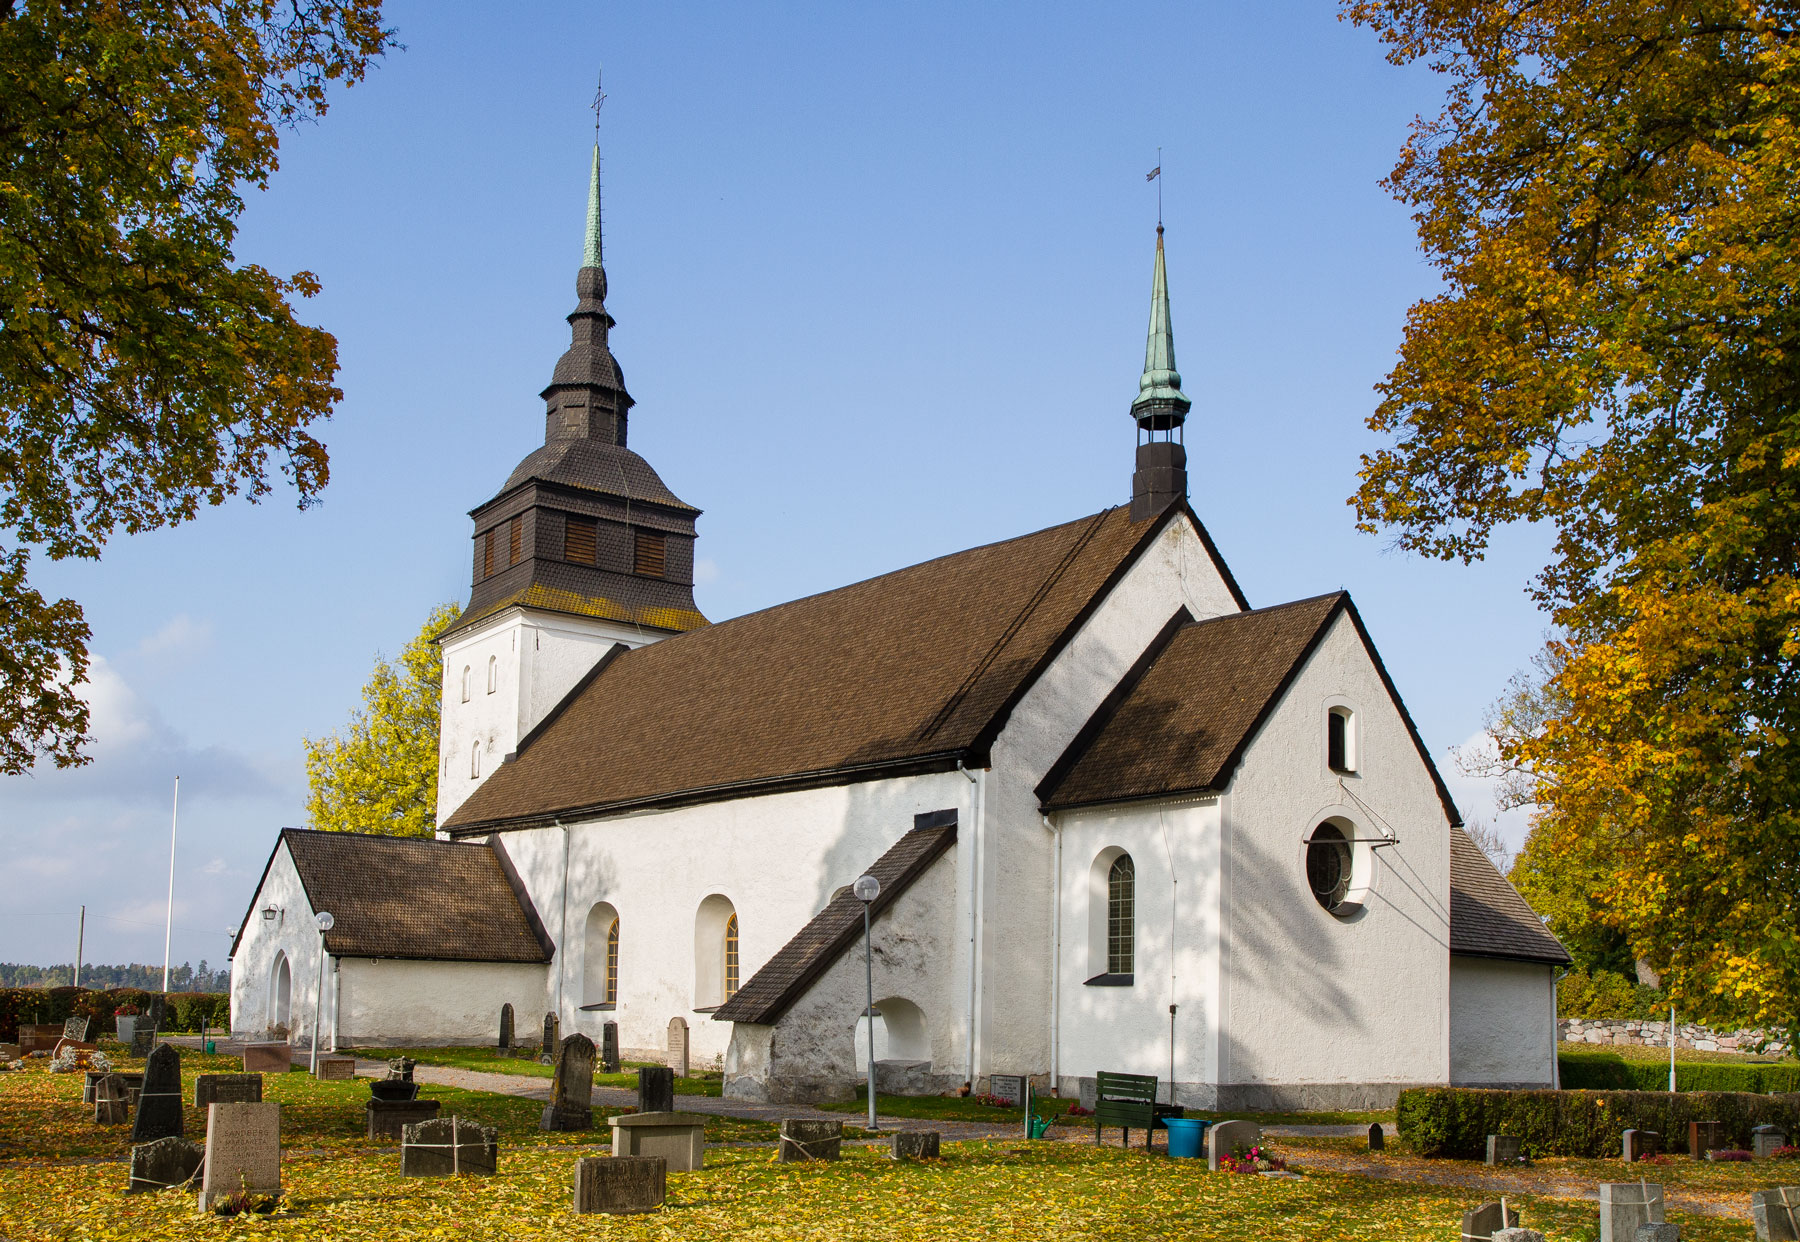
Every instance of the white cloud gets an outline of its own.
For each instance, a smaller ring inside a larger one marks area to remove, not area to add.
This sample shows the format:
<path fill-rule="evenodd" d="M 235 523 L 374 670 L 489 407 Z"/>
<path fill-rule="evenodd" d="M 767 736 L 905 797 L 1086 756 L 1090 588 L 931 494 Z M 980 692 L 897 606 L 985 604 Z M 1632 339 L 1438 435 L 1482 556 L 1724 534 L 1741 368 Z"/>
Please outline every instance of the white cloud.
<path fill-rule="evenodd" d="M 210 621 L 195 619 L 184 613 L 173 617 L 154 633 L 141 640 L 133 653 L 142 660 L 159 663 L 172 663 L 203 651 L 211 644 L 213 629 Z"/>

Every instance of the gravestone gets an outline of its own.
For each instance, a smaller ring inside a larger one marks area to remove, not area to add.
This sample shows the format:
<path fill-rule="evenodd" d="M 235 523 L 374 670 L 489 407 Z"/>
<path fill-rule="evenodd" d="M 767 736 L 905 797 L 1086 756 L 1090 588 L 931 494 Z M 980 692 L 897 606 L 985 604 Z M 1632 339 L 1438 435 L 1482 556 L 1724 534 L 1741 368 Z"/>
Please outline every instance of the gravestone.
<path fill-rule="evenodd" d="M 1234 1155 L 1241 1149 L 1247 1149 L 1260 1144 L 1260 1126 L 1253 1122 L 1244 1120 L 1228 1120 L 1211 1126 L 1207 1136 L 1209 1171 L 1218 1171 L 1222 1158 Z"/>
<path fill-rule="evenodd" d="M 1518 1164 L 1520 1155 L 1520 1143 L 1516 1137 L 1500 1135 L 1487 1135 L 1485 1163 L 1490 1166 Z"/>
<path fill-rule="evenodd" d="M 454 1116 L 406 1125 L 402 1132 L 401 1177 L 432 1177 L 466 1175 L 494 1175 L 497 1170 L 497 1129 Z"/>
<path fill-rule="evenodd" d="M 147 1060 L 132 1133 L 132 1143 L 146 1143 L 162 1137 L 183 1137 L 183 1116 L 179 1054 L 172 1045 L 160 1045 L 152 1050 Z"/>
<path fill-rule="evenodd" d="M 551 1131 L 589 1130 L 593 1127 L 591 1103 L 596 1052 L 594 1043 L 584 1035 L 576 1033 L 563 1040 L 558 1053 L 553 1083 L 552 1102 L 543 1109 L 539 1128 Z"/>
<path fill-rule="evenodd" d="M 667 1049 L 670 1065 L 676 1077 L 685 1078 L 689 1076 L 689 1030 L 685 1018 L 677 1016 L 670 1019 L 667 1030 Z"/>
<path fill-rule="evenodd" d="M 27 1055 L 34 1051 L 51 1050 L 62 1036 L 61 1027 L 55 1024 L 30 1024 L 22 1023 L 18 1026 L 21 1055 Z"/>
<path fill-rule="evenodd" d="M 215 1103 L 208 1108 L 205 1153 L 198 1204 L 202 1211 L 210 1210 L 215 1201 L 243 1191 L 279 1195 L 281 1188 L 280 1159 L 280 1104 L 272 1103 Z"/>
<path fill-rule="evenodd" d="M 287 1045 L 275 1043 L 245 1044 L 240 1052 L 244 1073 L 285 1073 L 291 1068 L 291 1055 Z"/>
<path fill-rule="evenodd" d="M 86 1042 L 91 1019 L 85 1017 L 73 1016 L 66 1019 L 63 1026 L 63 1038 L 79 1042 Z"/>
<path fill-rule="evenodd" d="M 615 1157 L 654 1156 L 664 1158 L 668 1171 L 692 1171 L 704 1167 L 704 1129 L 706 1118 L 702 1115 L 677 1112 L 655 1112 L 620 1115 L 609 1119 L 612 1130 L 612 1152 Z"/>
<path fill-rule="evenodd" d="M 261 1074 L 200 1074 L 194 1078 L 194 1106 L 203 1116 L 210 1103 L 261 1103 L 263 1094 L 263 1079 Z"/>
<path fill-rule="evenodd" d="M 541 1051 L 541 1056 L 554 1058 L 558 1054 L 559 1046 L 559 1021 L 556 1013 L 546 1013 L 543 1023 Z"/>
<path fill-rule="evenodd" d="M 21 1055 L 21 1049 L 17 1043 L 0 1042 L 0 1062 L 8 1062 L 19 1059 Z"/>
<path fill-rule="evenodd" d="M 105 1074 L 94 1086 L 94 1110 L 93 1119 L 95 1124 L 110 1125 L 122 1125 L 128 1120 L 129 1110 L 123 1085 L 115 1075 Z"/>
<path fill-rule="evenodd" d="M 1517 1211 L 1509 1206 L 1505 1207 L 1499 1202 L 1490 1202 L 1465 1212 L 1462 1217 L 1461 1238 L 1465 1240 L 1490 1239 L 1499 1231 L 1518 1226 L 1519 1218 Z"/>
<path fill-rule="evenodd" d="M 1367 1147 L 1371 1151 L 1380 1151 L 1384 1149 L 1385 1141 L 1385 1133 L 1381 1123 L 1371 1123 L 1368 1130 Z"/>
<path fill-rule="evenodd" d="M 1490 1236 L 1494 1242 L 1545 1242 L 1545 1236 L 1542 1232 L 1521 1227 L 1497 1229 Z"/>
<path fill-rule="evenodd" d="M 891 1134 L 890 1158 L 894 1160 L 923 1159 L 937 1159 L 940 1154 L 939 1133 L 935 1131 L 896 1131 Z"/>
<path fill-rule="evenodd" d="M 1697 1159 L 1704 1158 L 1706 1151 L 1724 1149 L 1727 1145 L 1723 1123 L 1715 1121 L 1690 1121 L 1688 1125 L 1689 1155 Z"/>
<path fill-rule="evenodd" d="M 353 1081 L 356 1076 L 356 1058 L 352 1056 L 328 1056 L 319 1058 L 316 1078 L 321 1081 Z"/>
<path fill-rule="evenodd" d="M 619 1048 L 618 1024 L 615 1020 L 602 1023 L 601 1062 L 603 1072 L 610 1074 L 620 1073 L 622 1069 Z"/>
<path fill-rule="evenodd" d="M 414 1059 L 403 1056 L 388 1058 L 385 1081 L 394 1082 L 401 1082 L 409 1085 L 413 1083 L 413 1073 L 417 1063 Z"/>
<path fill-rule="evenodd" d="M 1097 1079 L 1092 1077 L 1082 1077 L 1077 1079 L 1078 1087 L 1078 1106 L 1087 1112 L 1092 1113 L 1097 1108 Z"/>
<path fill-rule="evenodd" d="M 1663 1187 L 1659 1184 L 1630 1183 L 1603 1183 L 1599 1185 L 1600 1242 L 1635 1242 L 1638 1225 L 1664 1223 Z"/>
<path fill-rule="evenodd" d="M 1649 1155 L 1658 1154 L 1661 1146 L 1661 1133 L 1653 1131 L 1632 1129 L 1626 1129 L 1622 1135 L 1622 1160 L 1627 1163 L 1634 1163 Z"/>
<path fill-rule="evenodd" d="M 435 1119 L 441 1107 L 441 1101 L 425 1099 L 386 1100 L 372 1097 L 366 1104 L 366 1135 L 369 1139 L 384 1138 L 402 1141 L 405 1126 Z"/>
<path fill-rule="evenodd" d="M 504 1003 L 500 1015 L 497 1049 L 501 1055 L 509 1055 L 512 1049 L 514 1034 L 514 1012 L 511 1003 Z"/>
<path fill-rule="evenodd" d="M 1680 1242 L 1680 1228 L 1673 1223 L 1661 1223 L 1659 1224 L 1642 1224 L 1637 1227 L 1632 1242 Z"/>
<path fill-rule="evenodd" d="M 1800 1187 L 1783 1187 L 1753 1192 L 1751 1198 L 1755 1235 L 1759 1242 L 1800 1242 Z"/>
<path fill-rule="evenodd" d="M 834 1120 L 818 1120 L 784 1119 L 781 1124 L 778 1160 L 783 1163 L 823 1160 L 836 1161 L 840 1156 L 842 1136 L 842 1122 Z"/>
<path fill-rule="evenodd" d="M 637 1103 L 639 1112 L 646 1113 L 675 1111 L 674 1074 L 672 1067 L 662 1066 L 649 1066 L 638 1069 Z"/>
<path fill-rule="evenodd" d="M 176 1137 L 166 1137 L 152 1142 L 132 1146 L 126 1194 L 158 1191 L 168 1187 L 189 1184 L 200 1169 L 204 1158 L 204 1147 L 200 1144 Z"/>
<path fill-rule="evenodd" d="M 666 1197 L 666 1167 L 662 1157 L 645 1156 L 641 1157 L 583 1157 L 576 1161 L 574 1177 L 574 1212 L 625 1214 L 653 1211 L 661 1207 Z"/>
<path fill-rule="evenodd" d="M 996 1075 L 990 1075 L 989 1086 L 989 1094 L 1003 1101 L 1009 1106 L 1017 1107 L 1023 1103 L 1024 1093 L 1024 1077 L 1016 1075 Z"/>
<path fill-rule="evenodd" d="M 143 1018 L 150 1027 L 160 1030 L 165 1025 L 166 1009 L 166 994 L 155 994 L 150 997 L 146 1004 Z"/>
<path fill-rule="evenodd" d="M 1778 1149 L 1787 1145 L 1788 1137 L 1779 1127 L 1772 1125 L 1760 1125 L 1752 1128 L 1752 1153 L 1755 1158 L 1760 1159 L 1771 1157 Z"/>
<path fill-rule="evenodd" d="M 130 1046 L 131 1054 L 135 1057 L 147 1057 L 153 1048 L 157 1046 L 158 1026 L 141 1019 L 134 1028 Z"/>

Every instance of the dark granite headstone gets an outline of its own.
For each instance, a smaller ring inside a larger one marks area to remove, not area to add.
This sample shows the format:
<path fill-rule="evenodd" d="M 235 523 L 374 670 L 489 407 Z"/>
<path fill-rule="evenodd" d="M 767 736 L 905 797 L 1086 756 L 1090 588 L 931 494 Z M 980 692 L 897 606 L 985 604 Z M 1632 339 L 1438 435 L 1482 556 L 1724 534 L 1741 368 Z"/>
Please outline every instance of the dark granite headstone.
<path fill-rule="evenodd" d="M 1512 1165 L 1519 1163 L 1520 1149 L 1520 1141 L 1516 1137 L 1500 1135 L 1487 1135 L 1485 1163 L 1491 1166 Z"/>
<path fill-rule="evenodd" d="M 1773 1125 L 1760 1125 L 1752 1128 L 1752 1155 L 1758 1159 L 1769 1158 L 1775 1151 L 1788 1144 L 1788 1135 L 1778 1127 Z"/>
<path fill-rule="evenodd" d="M 483 1126 L 477 1122 L 454 1116 L 405 1125 L 402 1131 L 402 1149 L 400 1175 L 404 1177 L 431 1177 L 465 1175 L 494 1175 L 497 1169 L 497 1129 Z"/>
<path fill-rule="evenodd" d="M 94 1084 L 94 1123 L 104 1125 L 123 1125 L 129 1118 L 129 1109 L 123 1085 L 115 1075 L 105 1074 Z"/>
<path fill-rule="evenodd" d="M 896 1160 L 919 1159 L 937 1159 L 940 1154 L 940 1137 L 937 1131 L 895 1131 L 891 1136 L 890 1158 Z"/>
<path fill-rule="evenodd" d="M 1367 1134 L 1367 1149 L 1371 1151 L 1380 1151 L 1384 1149 L 1385 1141 L 1385 1133 L 1381 1123 L 1370 1123 Z"/>
<path fill-rule="evenodd" d="M 1728 1146 L 1723 1123 L 1715 1121 L 1690 1121 L 1688 1125 L 1688 1135 L 1689 1141 L 1688 1154 L 1697 1159 L 1704 1158 L 1706 1151 L 1723 1149 Z"/>
<path fill-rule="evenodd" d="M 620 1214 L 653 1211 L 662 1206 L 666 1196 L 666 1161 L 660 1156 L 626 1156 L 622 1157 L 583 1157 L 576 1161 L 574 1180 L 574 1210 L 578 1213 L 601 1213 Z"/>
<path fill-rule="evenodd" d="M 148 1192 L 186 1184 L 200 1171 L 204 1157 L 204 1146 L 178 1137 L 165 1137 L 148 1143 L 134 1145 L 130 1153 L 129 1176 L 126 1193 Z"/>
<path fill-rule="evenodd" d="M 1499 1202 L 1490 1202 L 1465 1212 L 1462 1217 L 1461 1238 L 1467 1242 L 1479 1239 L 1485 1242 L 1493 1237 L 1495 1231 L 1518 1226 L 1519 1218 L 1517 1211 L 1509 1206 L 1503 1210 Z"/>
<path fill-rule="evenodd" d="M 511 1003 L 504 1003 L 500 1015 L 498 1043 L 497 1048 L 501 1054 L 510 1053 L 513 1044 L 514 1032 L 514 1012 Z"/>
<path fill-rule="evenodd" d="M 674 1072 L 670 1066 L 648 1066 L 638 1069 L 637 1106 L 639 1112 L 649 1113 L 675 1111 Z"/>
<path fill-rule="evenodd" d="M 132 1138 L 134 1144 L 147 1143 L 159 1138 L 183 1136 L 183 1112 L 179 1054 L 173 1045 L 162 1044 L 154 1048 L 148 1056 L 134 1123 Z"/>
<path fill-rule="evenodd" d="M 263 1079 L 261 1073 L 253 1074 L 199 1074 L 194 1078 L 194 1106 L 203 1116 L 207 1107 L 213 1103 L 261 1103 L 263 1094 Z"/>
<path fill-rule="evenodd" d="M 557 1014 L 547 1011 L 543 1022 L 542 1039 L 540 1050 L 543 1057 L 556 1057 L 560 1044 L 559 1030 L 560 1026 Z"/>
<path fill-rule="evenodd" d="M 618 1025 L 616 1021 L 608 1021 L 602 1024 L 601 1063 L 603 1073 L 616 1074 L 621 1072 L 621 1064 L 619 1046 Z"/>
<path fill-rule="evenodd" d="M 1753 1192 L 1751 1198 L 1755 1235 L 1759 1242 L 1800 1242 L 1800 1187 L 1783 1187 Z"/>
<path fill-rule="evenodd" d="M 839 1159 L 842 1139 L 842 1121 L 784 1119 L 781 1124 L 778 1160 L 783 1163 L 823 1160 L 835 1161 Z"/>
<path fill-rule="evenodd" d="M 591 1102 L 594 1071 L 597 1051 L 593 1042 L 584 1035 L 576 1033 L 563 1040 L 559 1049 L 553 1083 L 552 1102 L 543 1109 L 539 1128 L 552 1131 L 589 1130 L 593 1125 Z"/>
<path fill-rule="evenodd" d="M 144 1018 L 140 1018 L 133 1031 L 133 1037 L 130 1045 L 131 1055 L 135 1057 L 147 1057 L 157 1043 L 158 1027 Z"/>
<path fill-rule="evenodd" d="M 1627 1163 L 1634 1163 L 1649 1155 L 1659 1153 L 1661 1145 L 1661 1133 L 1653 1131 L 1632 1129 L 1626 1129 L 1622 1135 L 1622 1160 Z"/>
<path fill-rule="evenodd" d="M 406 1126 L 435 1119 L 441 1107 L 441 1101 L 427 1099 L 385 1100 L 371 1098 L 366 1104 L 366 1136 L 371 1139 L 382 1138 L 401 1140 Z"/>

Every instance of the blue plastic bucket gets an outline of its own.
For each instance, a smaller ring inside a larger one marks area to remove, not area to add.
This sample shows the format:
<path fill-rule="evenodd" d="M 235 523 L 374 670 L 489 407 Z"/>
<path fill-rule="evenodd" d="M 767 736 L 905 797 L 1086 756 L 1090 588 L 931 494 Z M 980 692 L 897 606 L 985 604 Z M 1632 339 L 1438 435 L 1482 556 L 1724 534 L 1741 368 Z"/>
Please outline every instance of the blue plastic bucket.
<path fill-rule="evenodd" d="M 1208 1122 L 1194 1119 L 1168 1118 L 1163 1123 L 1168 1131 L 1168 1156 L 1179 1158 L 1198 1158 L 1202 1153 L 1203 1138 Z"/>

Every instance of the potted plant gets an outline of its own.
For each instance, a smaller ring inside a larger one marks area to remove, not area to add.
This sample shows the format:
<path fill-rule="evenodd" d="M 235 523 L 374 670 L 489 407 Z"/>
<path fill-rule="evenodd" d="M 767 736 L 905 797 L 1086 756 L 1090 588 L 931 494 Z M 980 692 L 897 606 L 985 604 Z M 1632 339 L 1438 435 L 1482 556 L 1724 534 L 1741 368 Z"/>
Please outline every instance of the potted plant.
<path fill-rule="evenodd" d="M 114 1011 L 117 1037 L 120 1042 L 129 1045 L 133 1042 L 139 1009 L 134 1005 L 128 1003 L 117 1007 Z"/>

